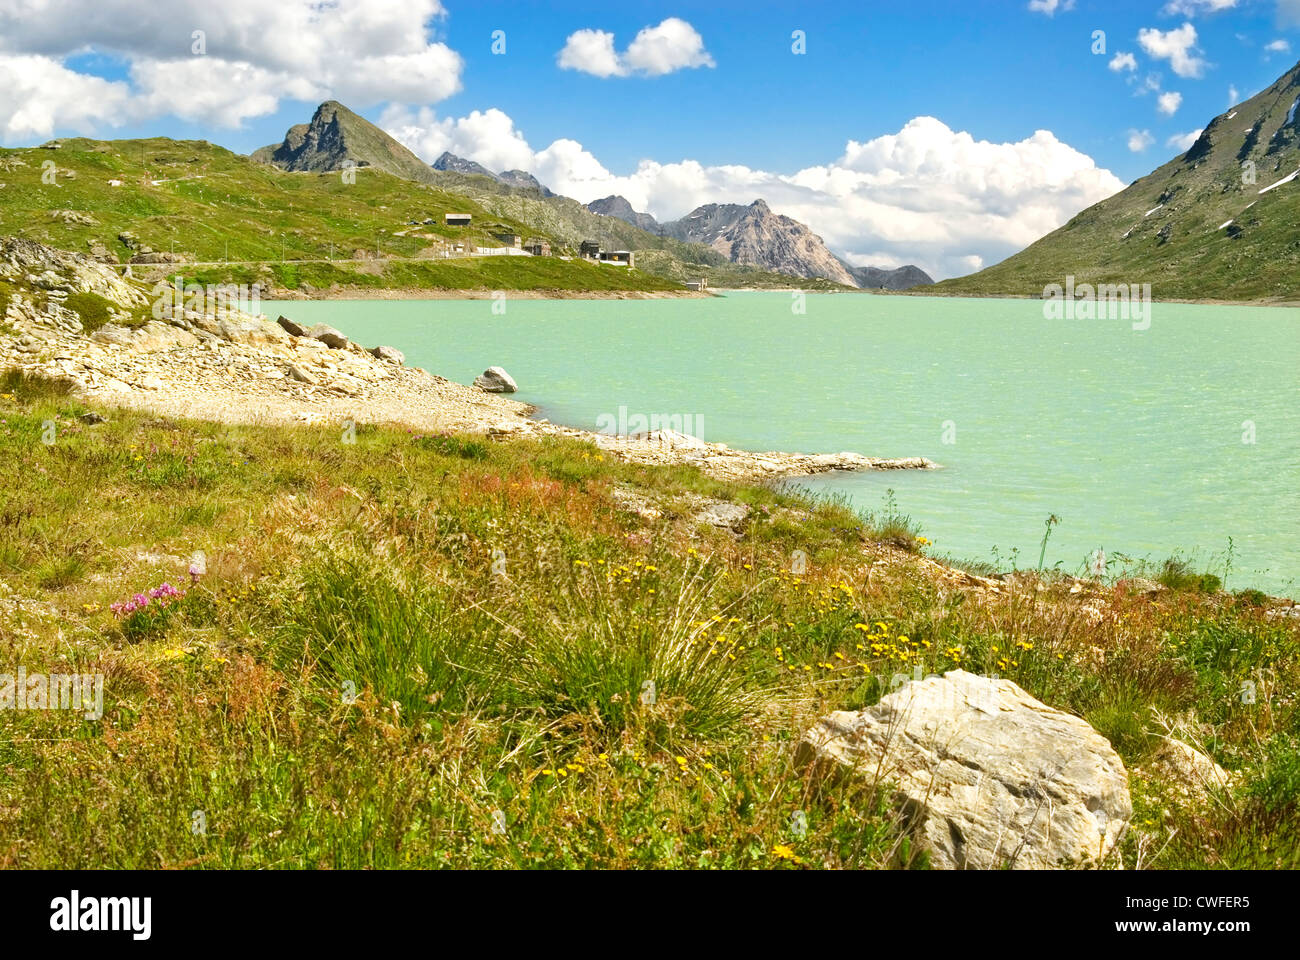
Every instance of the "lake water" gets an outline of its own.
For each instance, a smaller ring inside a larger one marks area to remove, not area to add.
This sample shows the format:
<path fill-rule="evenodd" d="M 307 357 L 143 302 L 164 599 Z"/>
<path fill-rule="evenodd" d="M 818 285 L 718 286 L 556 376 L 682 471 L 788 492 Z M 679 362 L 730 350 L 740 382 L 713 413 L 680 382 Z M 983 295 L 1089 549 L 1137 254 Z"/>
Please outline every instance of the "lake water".
<path fill-rule="evenodd" d="M 409 363 L 467 384 L 488 365 L 503 365 L 520 384 L 519 396 L 555 422 L 595 430 L 600 415 L 690 415 L 702 438 L 748 449 L 928 457 L 944 466 L 939 471 L 825 475 L 799 482 L 816 490 L 843 492 L 865 509 L 880 509 L 887 489 L 895 490 L 898 507 L 919 522 L 937 554 L 989 560 L 1019 550 L 1019 565 L 1036 566 L 1045 518 L 1061 517 L 1048 545 L 1047 563 L 1076 571 L 1098 550 L 1158 561 L 1177 552 L 1221 574 L 1230 537 L 1234 544 L 1229 588 L 1253 586 L 1295 596 L 1300 590 L 1300 310 L 1154 304 L 1149 329 L 1136 330 L 1130 320 L 1045 320 L 1041 302 L 810 294 L 800 315 L 791 294 L 737 293 L 702 301 L 509 301 L 494 308 L 493 301 L 344 301 L 263 304 L 268 315 L 332 324 L 365 345 L 390 344 L 404 351 Z"/>

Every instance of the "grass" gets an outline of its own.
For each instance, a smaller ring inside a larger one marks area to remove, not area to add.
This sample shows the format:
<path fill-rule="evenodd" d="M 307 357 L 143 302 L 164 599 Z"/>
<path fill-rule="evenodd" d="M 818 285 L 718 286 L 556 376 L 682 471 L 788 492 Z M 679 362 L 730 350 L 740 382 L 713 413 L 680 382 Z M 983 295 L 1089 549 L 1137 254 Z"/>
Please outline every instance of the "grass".
<path fill-rule="evenodd" d="M 915 556 L 926 544 L 888 502 L 872 517 L 797 490 L 723 484 L 686 467 L 652 468 L 613 462 L 591 446 L 561 440 L 499 442 L 362 427 L 348 446 L 333 427 L 268 428 L 167 421 L 116 409 L 92 427 L 60 384 L 7 375 L 0 390 L 0 643 L 7 666 L 104 674 L 104 718 L 92 722 L 64 711 L 0 711 L 0 865 L 7 867 L 302 867 L 923 868 L 884 791 L 855 798 L 839 786 L 811 783 L 793 763 L 794 744 L 820 715 L 875 703 L 894 674 L 962 668 L 1009 677 L 1043 701 L 1086 718 L 1113 741 L 1131 772 L 1136 814 L 1122 853 L 1127 867 L 1300 867 L 1297 761 L 1300 642 L 1295 623 L 1237 596 L 1202 589 L 1166 591 L 1154 598 L 1105 587 L 1091 607 L 1059 580 L 983 596 L 944 586 Z M 1204 749 L 1238 776 L 1238 786 L 1208 803 L 1189 803 L 1148 767 L 1164 717 L 1179 717 Z M 743 537 L 690 522 L 698 496 L 744 501 L 754 509 Z M 110 606 L 168 582 L 186 594 L 121 620 Z M 631 487 L 660 507 L 648 520 L 619 507 L 615 491 Z M 207 572 L 189 577 L 190 556 L 202 550 Z M 54 445 L 40 442 L 48 420 L 58 427 Z M 795 550 L 807 557 L 803 574 L 790 572 Z"/>

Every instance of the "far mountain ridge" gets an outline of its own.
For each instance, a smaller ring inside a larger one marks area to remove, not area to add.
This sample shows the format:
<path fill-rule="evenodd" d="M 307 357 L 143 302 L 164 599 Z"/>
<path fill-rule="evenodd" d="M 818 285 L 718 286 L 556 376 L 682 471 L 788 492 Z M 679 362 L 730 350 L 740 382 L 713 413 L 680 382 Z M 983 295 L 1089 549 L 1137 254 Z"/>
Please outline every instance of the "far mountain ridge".
<path fill-rule="evenodd" d="M 626 198 L 619 195 L 613 195 L 608 197 L 594 201 L 586 205 L 589 210 L 599 215 L 614 217 L 648 232 L 655 233 L 659 232 L 660 226 L 654 217 L 647 213 L 637 212 Z"/>
<path fill-rule="evenodd" d="M 504 185 L 518 189 L 535 190 L 545 199 L 556 195 L 539 181 L 536 177 L 525 171 L 517 169 L 495 173 L 480 163 L 465 159 L 445 151 L 431 165 L 433 170 L 468 176 L 484 176 Z"/>
<path fill-rule="evenodd" d="M 758 266 L 764 269 L 806 278 L 821 277 L 849 287 L 858 287 L 857 280 L 844 265 L 807 226 L 787 216 L 775 214 L 764 200 L 758 199 L 748 206 L 736 204 L 707 204 L 699 207 L 679 220 L 662 225 L 668 235 L 687 242 L 702 243 L 722 253 L 735 263 Z"/>

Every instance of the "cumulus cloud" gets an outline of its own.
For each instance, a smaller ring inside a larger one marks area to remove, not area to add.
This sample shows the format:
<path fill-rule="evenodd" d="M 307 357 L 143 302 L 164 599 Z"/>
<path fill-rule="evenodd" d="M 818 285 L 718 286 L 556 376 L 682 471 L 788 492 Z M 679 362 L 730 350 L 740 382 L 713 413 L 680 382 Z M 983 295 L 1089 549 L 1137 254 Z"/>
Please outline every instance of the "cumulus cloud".
<path fill-rule="evenodd" d="M 472 159 L 496 172 L 515 169 L 528 169 L 534 165 L 534 153 L 512 119 L 500 109 L 476 110 L 464 117 L 439 119 L 431 108 L 425 107 L 415 111 L 399 106 L 389 106 L 381 116 L 377 124 L 420 156 L 431 162 L 445 152 Z"/>
<path fill-rule="evenodd" d="M 980 141 L 931 117 L 917 117 L 896 133 L 861 142 L 849 140 L 841 156 L 791 174 L 781 174 L 737 164 L 708 166 L 689 159 L 667 164 L 646 158 L 631 173 L 615 174 L 579 142 L 566 137 L 526 156 L 527 142 L 504 113 L 491 111 L 461 119 L 438 119 L 429 114 L 390 115 L 382 125 L 428 161 L 446 149 L 497 170 L 510 166 L 526 169 L 556 191 L 585 203 L 615 193 L 662 221 L 677 219 L 705 202 L 750 203 L 761 196 L 777 212 L 807 223 L 836 252 L 857 265 L 895 266 L 914 262 L 938 278 L 963 274 L 1001 260 L 1063 224 L 1078 211 L 1124 188 L 1119 179 L 1045 130 L 1014 144 Z M 508 159 L 502 152 L 501 142 L 510 143 Z M 489 123 L 494 135 L 482 136 Z"/>
<path fill-rule="evenodd" d="M 0 56 L 0 136 L 5 142 L 50 137 L 57 127 L 89 134 L 102 125 L 119 125 L 125 118 L 124 112 L 130 100 L 130 91 L 125 83 L 109 81 L 70 70 L 54 58 L 37 55 Z"/>
<path fill-rule="evenodd" d="M 1125 71 L 1134 72 L 1138 69 L 1138 64 L 1134 55 L 1130 52 L 1117 52 L 1113 58 L 1109 61 L 1109 69 L 1117 73 Z"/>
<path fill-rule="evenodd" d="M 593 29 L 582 29 L 571 34 L 556 58 L 560 67 L 603 78 L 628 75 L 659 76 L 685 69 L 715 66 L 715 62 L 705 48 L 703 39 L 691 24 L 679 18 L 669 17 L 656 26 L 642 28 L 623 54 L 616 52 L 614 33 Z"/>
<path fill-rule="evenodd" d="M 1150 58 L 1168 60 L 1173 71 L 1180 77 L 1192 78 L 1201 76 L 1206 65 L 1206 61 L 1197 55 L 1197 31 L 1191 23 L 1184 23 L 1181 27 L 1164 32 L 1154 28 L 1144 28 L 1139 31 L 1139 42 Z"/>
<path fill-rule="evenodd" d="M 1161 94 L 1157 99 L 1157 107 L 1159 111 L 1167 116 L 1173 116 L 1181 106 L 1183 98 L 1182 94 L 1178 92 L 1166 92 Z"/>
<path fill-rule="evenodd" d="M 1191 149 L 1202 133 L 1204 129 L 1199 129 L 1183 134 L 1176 134 L 1167 140 L 1167 146 L 1171 148 L 1175 148 L 1181 152 L 1185 152 Z"/>
<path fill-rule="evenodd" d="M 1285 39 L 1279 38 L 1266 45 L 1264 49 L 1269 52 L 1286 53 L 1290 53 L 1291 49 L 1291 45 L 1289 41 Z"/>
<path fill-rule="evenodd" d="M 1134 129 L 1129 131 L 1128 148 L 1131 152 L 1140 153 L 1144 151 L 1154 144 L 1155 140 L 1149 130 L 1138 130 Z"/>
<path fill-rule="evenodd" d="M 626 67 L 615 49 L 615 37 L 613 33 L 591 29 L 583 29 L 571 34 L 556 60 L 560 67 L 590 74 L 601 78 L 626 75 Z"/>
<path fill-rule="evenodd" d="M 218 8 L 205 0 L 171 0 L 165 17 L 174 30 L 141 29 L 141 7 L 133 0 L 42 0 L 37 6 L 9 3 L 0 6 L 0 69 L 18 70 L 31 55 L 47 60 L 40 99 L 54 127 L 74 127 L 95 109 L 82 103 L 82 91 L 97 89 L 96 78 L 67 66 L 72 57 L 92 51 L 122 62 L 130 82 L 112 85 L 112 112 L 105 112 L 104 122 L 169 115 L 231 128 L 246 119 L 275 112 L 281 99 L 318 100 L 333 97 L 360 108 L 383 102 L 434 103 L 458 91 L 463 64 L 458 54 L 430 37 L 427 25 L 446 13 L 440 0 L 338 0 L 329 4 L 308 0 L 225 0 Z M 0 128 L 15 131 L 31 125 L 11 106 L 0 113 Z M 0 106 L 9 101 L 0 93 Z"/>

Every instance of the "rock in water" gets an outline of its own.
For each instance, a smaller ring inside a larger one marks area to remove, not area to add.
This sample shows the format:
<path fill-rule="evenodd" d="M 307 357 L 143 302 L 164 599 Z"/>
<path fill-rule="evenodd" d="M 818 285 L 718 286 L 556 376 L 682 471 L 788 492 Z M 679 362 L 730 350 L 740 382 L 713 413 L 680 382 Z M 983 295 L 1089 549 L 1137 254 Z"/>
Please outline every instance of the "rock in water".
<path fill-rule="evenodd" d="M 498 366 L 491 366 L 485 372 L 474 380 L 474 385 L 488 392 L 499 393 L 512 393 L 517 391 L 517 384 L 504 369 Z"/>
<path fill-rule="evenodd" d="M 1041 703 L 1008 679 L 995 680 L 958 670 L 908 683 L 862 712 L 835 712 L 819 720 L 799 744 L 797 759 L 824 775 L 850 776 L 867 788 L 888 783 L 894 788 L 909 826 L 937 868 L 1052 868 L 1100 863 L 1110 855 L 1132 816 L 1127 771 L 1108 741 L 1082 719 Z"/>

